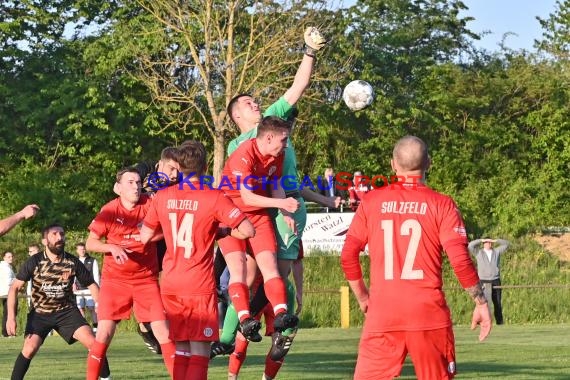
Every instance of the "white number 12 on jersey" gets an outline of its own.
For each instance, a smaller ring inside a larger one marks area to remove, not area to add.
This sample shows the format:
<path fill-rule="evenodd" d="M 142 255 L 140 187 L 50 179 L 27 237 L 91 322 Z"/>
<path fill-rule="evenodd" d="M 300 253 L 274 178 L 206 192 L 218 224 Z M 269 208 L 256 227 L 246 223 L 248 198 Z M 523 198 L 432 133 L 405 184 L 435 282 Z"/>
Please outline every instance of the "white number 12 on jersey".
<path fill-rule="evenodd" d="M 193 246 L 192 237 L 192 230 L 194 218 L 194 214 L 186 213 L 183 218 L 180 226 L 177 226 L 177 213 L 169 213 L 169 219 L 171 223 L 171 228 L 174 247 L 175 252 L 179 246 L 184 248 L 184 259 L 190 259 Z"/>
<path fill-rule="evenodd" d="M 400 228 L 400 236 L 406 236 L 411 235 L 408 245 L 404 263 L 401 273 L 400 279 L 407 280 L 414 280 L 423 279 L 423 270 L 414 270 L 413 267 L 422 232 L 421 224 L 416 219 L 407 219 L 402 224 Z M 385 280 L 394 280 L 394 246 L 393 242 L 394 236 L 394 220 L 382 220 L 381 227 L 384 232 L 385 273 Z"/>

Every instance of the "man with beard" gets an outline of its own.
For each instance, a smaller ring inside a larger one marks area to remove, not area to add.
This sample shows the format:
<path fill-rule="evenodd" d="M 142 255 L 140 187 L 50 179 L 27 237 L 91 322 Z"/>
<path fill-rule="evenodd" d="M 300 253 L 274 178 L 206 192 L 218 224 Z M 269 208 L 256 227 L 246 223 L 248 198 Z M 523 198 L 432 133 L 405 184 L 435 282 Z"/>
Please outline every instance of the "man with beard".
<path fill-rule="evenodd" d="M 139 229 L 152 201 L 150 197 L 141 193 L 141 177 L 135 168 L 124 168 L 117 173 L 115 189 L 119 197 L 105 204 L 88 227 L 90 232 L 86 242 L 87 251 L 105 253 L 101 278 L 101 302 L 97 311 L 99 320 L 95 343 L 91 347 L 87 362 L 87 380 L 96 380 L 101 364 L 100 360 L 104 357 L 114 335 L 119 320 L 129 320 L 132 309 L 138 322 L 150 322 L 154 333 L 161 346 L 162 355 L 167 369 L 172 376 L 174 363 L 175 345 L 169 338 L 169 332 L 165 313 L 160 294 L 158 279 L 158 261 L 155 244 L 144 245 L 141 241 Z"/>
<path fill-rule="evenodd" d="M 65 251 L 65 235 L 64 228 L 56 223 L 44 228 L 42 232 L 42 243 L 45 247 L 45 251 L 32 256 L 23 264 L 14 281 L 9 291 L 8 298 L 8 310 L 7 331 L 10 336 L 16 335 L 16 319 L 17 295 L 28 280 L 32 283 L 31 309 L 28 315 L 23 348 L 16 360 L 11 377 L 12 380 L 23 379 L 33 358 L 49 333 L 53 328 L 69 345 L 79 340 L 88 350 L 96 340 L 89 325 L 76 306 L 73 291 L 73 284 L 76 277 L 89 289 L 96 302 L 99 298 L 99 289 L 92 276 L 78 258 Z M 103 357 L 101 372 L 101 379 L 110 379 L 110 373 L 107 361 Z"/>

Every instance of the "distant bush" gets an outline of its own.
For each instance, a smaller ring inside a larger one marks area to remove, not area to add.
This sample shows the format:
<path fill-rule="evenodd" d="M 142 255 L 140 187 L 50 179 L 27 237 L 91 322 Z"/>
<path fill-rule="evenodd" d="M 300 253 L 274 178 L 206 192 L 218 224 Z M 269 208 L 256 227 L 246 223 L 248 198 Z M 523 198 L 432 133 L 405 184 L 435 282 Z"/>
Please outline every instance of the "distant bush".
<path fill-rule="evenodd" d="M 340 327 L 340 295 L 336 293 L 312 293 L 317 290 L 337 290 L 342 286 L 348 285 L 343 276 L 338 256 L 321 256 L 305 258 L 305 286 L 306 294 L 301 318 L 303 327 Z M 570 263 L 561 262 L 542 248 L 529 237 L 516 239 L 501 259 L 502 285 L 539 285 L 544 286 L 558 284 L 570 285 Z M 570 305 L 567 301 L 570 291 L 568 287 L 538 288 L 503 288 L 503 309 L 506 323 L 564 323 L 570 321 Z M 466 292 L 461 288 L 447 260 L 444 266 L 444 288 L 449 306 L 452 312 L 452 318 L 455 324 L 466 324 L 470 323 L 473 304 Z M 359 309 L 358 305 L 351 292 L 350 301 L 350 326 L 361 326 L 363 321 L 363 316 Z M 363 255 L 361 261 L 366 278 L 369 271 L 369 258 Z"/>

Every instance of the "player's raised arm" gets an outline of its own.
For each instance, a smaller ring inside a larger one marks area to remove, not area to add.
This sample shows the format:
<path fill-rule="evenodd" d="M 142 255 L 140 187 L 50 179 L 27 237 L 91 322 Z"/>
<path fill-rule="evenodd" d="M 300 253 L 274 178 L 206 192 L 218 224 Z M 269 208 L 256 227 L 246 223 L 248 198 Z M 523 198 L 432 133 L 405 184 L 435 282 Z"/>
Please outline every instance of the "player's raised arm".
<path fill-rule="evenodd" d="M 14 214 L 4 219 L 0 220 L 0 236 L 2 236 L 8 232 L 13 228 L 19 223 L 24 220 L 34 217 L 39 210 L 39 206 L 34 204 L 30 204 L 32 205 L 28 205 L 21 210 Z"/>
<path fill-rule="evenodd" d="M 290 105 L 294 105 L 300 98 L 305 90 L 309 85 L 317 52 L 323 48 L 327 42 L 318 29 L 314 27 L 307 27 L 304 33 L 305 49 L 303 58 L 295 76 L 293 83 L 283 96 Z"/>

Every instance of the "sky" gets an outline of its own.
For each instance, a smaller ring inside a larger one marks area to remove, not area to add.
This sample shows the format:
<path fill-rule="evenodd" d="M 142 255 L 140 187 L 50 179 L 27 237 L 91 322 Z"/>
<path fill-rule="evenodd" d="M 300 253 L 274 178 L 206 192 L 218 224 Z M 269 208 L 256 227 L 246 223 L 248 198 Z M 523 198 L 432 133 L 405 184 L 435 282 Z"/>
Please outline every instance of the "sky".
<path fill-rule="evenodd" d="M 515 50 L 522 49 L 533 50 L 534 39 L 542 39 L 542 29 L 536 17 L 548 18 L 549 14 L 554 13 L 556 0 L 461 0 L 470 9 L 460 16 L 474 16 L 475 20 L 467 24 L 468 28 L 479 35 L 484 31 L 493 32 L 474 42 L 475 46 L 492 51 L 499 50 L 499 45 L 505 33 L 511 32 L 517 34 L 506 37 L 505 46 Z"/>

